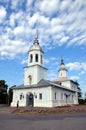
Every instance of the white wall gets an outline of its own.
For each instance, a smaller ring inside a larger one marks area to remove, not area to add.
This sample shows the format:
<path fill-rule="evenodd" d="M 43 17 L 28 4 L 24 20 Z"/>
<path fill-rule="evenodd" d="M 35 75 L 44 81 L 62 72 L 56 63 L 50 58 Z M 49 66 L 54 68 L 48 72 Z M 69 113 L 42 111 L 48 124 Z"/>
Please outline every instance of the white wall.
<path fill-rule="evenodd" d="M 29 85 L 29 80 L 28 76 L 31 75 L 32 77 L 32 83 L 30 84 L 36 84 L 42 79 L 46 79 L 46 75 L 47 69 L 44 68 L 38 65 L 33 65 L 35 66 L 31 66 L 24 68 L 24 85 Z"/>
<path fill-rule="evenodd" d="M 66 87 L 71 89 L 70 81 L 69 80 L 67 81 L 60 82 L 63 84 L 60 84 Z"/>
<path fill-rule="evenodd" d="M 21 89 L 18 90 L 18 89 L 15 90 L 14 88 L 13 93 L 13 100 L 11 104 L 11 106 L 15 106 L 16 108 L 17 102 L 18 100 L 19 102 L 19 106 L 25 106 L 27 105 L 27 101 L 26 103 L 27 100 L 26 97 L 27 93 L 31 93 L 35 96 L 32 98 L 34 98 L 33 102 L 34 101 L 33 105 L 34 104 L 33 106 L 36 107 L 50 107 L 61 106 L 71 104 L 78 104 L 77 92 L 74 93 L 74 92 L 69 91 L 54 87 L 49 86 L 47 87 L 43 87 L 35 88 L 37 87 L 33 88 Z M 21 101 L 20 98 L 21 92 L 24 96 L 24 97 Z M 39 94 L 41 93 L 42 95 L 42 99 L 39 99 Z M 67 99 L 66 97 L 65 93 L 66 94 L 68 95 Z M 56 94 L 56 100 L 55 97 L 55 92 Z"/>
<path fill-rule="evenodd" d="M 78 104 L 77 99 L 76 93 L 70 91 L 64 90 L 59 88 L 57 89 L 53 87 L 52 90 L 52 104 L 53 102 L 52 107 L 59 106 L 69 105 L 74 104 Z M 55 97 L 55 92 L 56 94 L 56 100 Z M 66 96 L 66 95 L 68 95 L 67 99 Z"/>
<path fill-rule="evenodd" d="M 11 105 L 12 107 L 16 107 L 17 105 L 17 101 L 19 101 L 19 106 L 26 106 L 26 97 L 27 89 L 22 90 L 24 89 L 21 89 L 17 90 L 19 89 L 14 89 L 13 92 L 13 99 Z M 21 101 L 20 99 L 20 95 L 23 94 L 24 96 L 24 97 Z"/>
<path fill-rule="evenodd" d="M 45 87 L 47 88 L 43 87 L 44 88 L 35 88 L 25 89 L 21 89 L 17 90 L 19 89 L 13 90 L 13 100 L 11 104 L 12 107 L 16 107 L 17 105 L 17 101 L 19 101 L 19 106 L 26 106 L 27 102 L 26 104 L 26 97 L 27 93 L 32 93 L 34 96 L 34 104 L 33 102 L 35 108 L 36 107 L 51 107 L 52 106 L 51 99 L 51 87 Z M 24 96 L 25 97 L 21 100 L 20 101 L 20 96 L 22 92 Z M 42 93 L 42 100 L 39 99 L 39 94 Z"/>
<path fill-rule="evenodd" d="M 35 99 L 34 102 L 35 100 L 34 105 L 36 107 L 51 107 L 52 106 L 51 99 L 51 87 L 45 87 L 47 88 L 44 87 L 42 88 L 35 89 L 35 92 L 37 96 L 37 98 L 35 98 Z M 42 93 L 42 100 L 39 99 L 39 94 Z"/>

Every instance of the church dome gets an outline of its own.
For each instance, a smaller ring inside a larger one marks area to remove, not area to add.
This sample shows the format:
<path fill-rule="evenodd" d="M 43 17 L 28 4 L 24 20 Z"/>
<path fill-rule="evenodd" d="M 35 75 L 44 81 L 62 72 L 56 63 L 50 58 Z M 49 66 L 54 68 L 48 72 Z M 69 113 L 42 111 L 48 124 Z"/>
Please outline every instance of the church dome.
<path fill-rule="evenodd" d="M 43 52 L 42 48 L 37 44 L 33 44 L 29 49 L 29 52 L 34 50 L 41 51 Z"/>
<path fill-rule="evenodd" d="M 33 45 L 29 48 L 29 52 L 35 50 L 40 51 L 44 53 L 40 45 L 39 46 L 38 36 L 38 34 L 35 38 Z"/>

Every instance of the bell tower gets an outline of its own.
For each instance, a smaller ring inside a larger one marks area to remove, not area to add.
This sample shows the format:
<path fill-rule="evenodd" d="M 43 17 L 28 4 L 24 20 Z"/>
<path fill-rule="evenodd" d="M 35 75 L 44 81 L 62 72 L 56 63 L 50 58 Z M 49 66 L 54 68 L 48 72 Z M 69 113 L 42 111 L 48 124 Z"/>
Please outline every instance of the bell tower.
<path fill-rule="evenodd" d="M 44 52 L 40 45 L 39 46 L 38 36 L 38 32 L 36 32 L 36 35 L 33 43 L 30 47 L 28 53 L 28 66 L 24 68 L 24 85 L 29 85 L 36 84 L 42 79 L 46 79 L 46 74 L 47 70 L 44 66 L 43 68 L 44 56 Z"/>
<path fill-rule="evenodd" d="M 67 78 L 67 72 L 68 72 L 66 68 L 65 67 L 64 61 L 65 60 L 61 59 L 61 62 L 59 70 L 58 69 L 59 74 L 59 78 Z"/>
<path fill-rule="evenodd" d="M 29 48 L 28 55 L 28 66 L 36 65 L 37 64 L 43 66 L 44 57 L 44 53 L 40 45 L 39 46 L 38 36 L 38 32 L 35 37 L 35 39 L 32 46 Z"/>

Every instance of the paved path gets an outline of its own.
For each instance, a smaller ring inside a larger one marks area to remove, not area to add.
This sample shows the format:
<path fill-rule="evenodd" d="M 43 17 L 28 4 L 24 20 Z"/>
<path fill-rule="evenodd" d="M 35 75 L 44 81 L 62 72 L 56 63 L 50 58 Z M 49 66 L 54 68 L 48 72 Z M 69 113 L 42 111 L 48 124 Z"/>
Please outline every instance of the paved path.
<path fill-rule="evenodd" d="M 0 111 L 0 130 L 86 130 L 86 113 L 82 114 L 78 114 L 62 115 L 54 115 L 38 116 L 22 115 L 23 116 L 19 115 L 14 115 L 10 113 L 14 110 L 12 109 L 3 109 L 7 111 Z"/>

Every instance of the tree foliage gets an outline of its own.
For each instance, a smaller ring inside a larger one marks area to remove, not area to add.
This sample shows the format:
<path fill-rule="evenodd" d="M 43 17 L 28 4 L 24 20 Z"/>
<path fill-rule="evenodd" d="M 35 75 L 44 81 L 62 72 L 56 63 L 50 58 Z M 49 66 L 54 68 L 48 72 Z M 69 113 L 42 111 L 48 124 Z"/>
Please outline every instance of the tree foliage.
<path fill-rule="evenodd" d="M 78 87 L 78 99 L 81 99 L 82 98 L 82 94 L 81 89 L 82 88 Z"/>
<path fill-rule="evenodd" d="M 8 85 L 7 85 L 5 80 L 0 80 L 0 104 L 6 104 L 7 102 L 8 94 L 7 93 Z"/>

